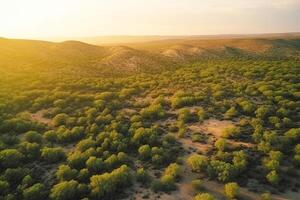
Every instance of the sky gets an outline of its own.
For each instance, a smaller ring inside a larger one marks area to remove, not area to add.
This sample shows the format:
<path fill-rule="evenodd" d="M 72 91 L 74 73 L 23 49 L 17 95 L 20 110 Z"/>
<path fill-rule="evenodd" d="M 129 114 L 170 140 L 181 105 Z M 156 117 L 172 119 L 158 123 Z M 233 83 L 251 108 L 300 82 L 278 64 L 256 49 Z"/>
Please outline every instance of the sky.
<path fill-rule="evenodd" d="M 84 37 L 106 35 L 193 35 L 238 34 L 263 33 L 294 32 L 300 32 L 300 0 L 0 0 L 0 37 L 21 38 L 77 37 Z"/>

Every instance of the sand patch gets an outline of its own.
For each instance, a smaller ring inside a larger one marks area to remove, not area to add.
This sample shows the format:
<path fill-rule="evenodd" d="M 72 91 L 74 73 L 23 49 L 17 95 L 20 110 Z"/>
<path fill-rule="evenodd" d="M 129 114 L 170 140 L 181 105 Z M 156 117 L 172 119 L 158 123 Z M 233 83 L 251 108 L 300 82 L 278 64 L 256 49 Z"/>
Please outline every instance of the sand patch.
<path fill-rule="evenodd" d="M 206 120 L 202 123 L 194 123 L 192 124 L 188 127 L 191 131 L 196 132 L 200 132 L 206 134 L 210 134 L 217 138 L 221 137 L 222 133 L 223 130 L 230 127 L 234 126 L 234 124 L 232 121 L 226 120 L 225 120 L 209 119 L 210 120 Z"/>
<path fill-rule="evenodd" d="M 41 110 L 35 113 L 30 113 L 30 116 L 31 120 L 35 121 L 51 126 L 52 124 L 52 120 L 44 117 L 44 115 L 46 111 L 47 110 Z"/>

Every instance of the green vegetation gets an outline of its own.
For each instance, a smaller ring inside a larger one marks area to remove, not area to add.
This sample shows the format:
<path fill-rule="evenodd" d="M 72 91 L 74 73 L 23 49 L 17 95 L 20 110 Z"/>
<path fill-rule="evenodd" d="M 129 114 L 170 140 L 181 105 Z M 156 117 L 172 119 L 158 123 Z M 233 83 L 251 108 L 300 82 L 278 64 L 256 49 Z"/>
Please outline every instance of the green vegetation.
<path fill-rule="evenodd" d="M 215 199 L 211 194 L 207 193 L 199 193 L 201 194 L 197 194 L 194 199 L 195 200 L 215 200 Z"/>
<path fill-rule="evenodd" d="M 225 193 L 225 194 L 229 199 L 233 199 L 237 197 L 239 193 L 239 185 L 238 187 L 237 183 L 231 182 L 233 183 L 228 183 L 226 184 L 224 189 Z"/>
<path fill-rule="evenodd" d="M 155 50 L 150 56 L 148 52 L 128 50 L 129 54 L 137 57 L 147 55 L 147 64 L 139 63 L 135 66 L 126 64 L 123 68 L 120 64 L 105 68 L 103 58 L 113 51 L 71 41 L 72 51 L 66 47 L 67 43 L 51 44 L 42 42 L 30 47 L 25 52 L 18 48 L 18 41 L 13 42 L 12 49 L 24 56 L 14 61 L 6 57 L 0 66 L 0 199 L 8 200 L 35 199 L 71 200 L 76 199 L 121 199 L 129 195 L 133 185 L 144 189 L 170 193 L 178 188 L 188 172 L 194 176 L 189 182 L 195 190 L 195 200 L 211 200 L 219 197 L 204 187 L 208 178 L 225 186 L 225 195 L 229 198 L 236 198 L 243 195 L 239 187 L 247 187 L 260 194 L 265 191 L 279 192 L 297 188 L 299 178 L 300 154 L 300 106 L 299 83 L 300 77 L 299 40 L 281 41 L 276 45 L 290 44 L 280 51 L 275 46 L 264 53 L 250 52 L 235 48 L 229 51 L 228 47 L 218 50 L 205 51 L 202 56 L 182 55 L 182 61 L 164 57 Z M 206 127 L 210 119 L 220 123 L 224 120 L 233 124 L 221 130 L 218 123 L 212 127 L 218 131 L 214 134 Z M 52 55 L 50 62 L 42 55 L 43 48 L 46 55 Z M 4 52 L 3 47 L 5 39 L 1 39 L 0 52 Z M 131 57 L 126 54 L 125 60 L 131 61 Z M 256 187 L 249 187 L 252 182 L 257 183 Z M 77 44 L 85 50 L 79 52 Z M 289 48 L 289 53 L 281 52 Z"/>

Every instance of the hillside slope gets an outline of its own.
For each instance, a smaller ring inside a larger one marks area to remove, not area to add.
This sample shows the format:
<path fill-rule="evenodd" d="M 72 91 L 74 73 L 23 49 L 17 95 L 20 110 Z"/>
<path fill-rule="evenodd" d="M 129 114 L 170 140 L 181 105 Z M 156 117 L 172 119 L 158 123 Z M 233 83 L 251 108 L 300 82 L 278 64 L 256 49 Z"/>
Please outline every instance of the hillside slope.
<path fill-rule="evenodd" d="M 80 73 L 119 74 L 138 72 L 157 71 L 162 68 L 169 68 L 176 65 L 191 63 L 203 59 L 247 58 L 267 57 L 271 59 L 294 58 L 298 59 L 300 56 L 300 39 L 295 38 L 291 39 L 213 39 L 206 40 L 192 39 L 186 40 L 180 39 L 130 44 L 127 46 L 100 46 L 92 45 L 76 41 L 69 41 L 58 43 L 43 41 L 6 39 L 2 38 L 0 41 L 0 67 L 2 70 L 25 71 L 33 68 L 38 72 L 60 72 L 71 71 L 75 73 Z"/>

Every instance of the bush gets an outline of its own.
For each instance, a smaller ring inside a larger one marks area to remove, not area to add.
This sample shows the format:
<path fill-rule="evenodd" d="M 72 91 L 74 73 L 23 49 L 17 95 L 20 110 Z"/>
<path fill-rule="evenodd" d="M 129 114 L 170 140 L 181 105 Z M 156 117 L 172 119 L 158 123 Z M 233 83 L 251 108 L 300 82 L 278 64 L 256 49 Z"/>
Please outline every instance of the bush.
<path fill-rule="evenodd" d="M 70 200 L 79 199 L 79 196 L 82 194 L 79 194 L 79 183 L 76 181 L 74 180 L 70 180 L 72 181 L 65 181 L 57 184 L 52 187 L 51 191 L 50 198 L 54 200 Z"/>
<path fill-rule="evenodd" d="M 209 162 L 208 158 L 206 156 L 195 154 L 191 155 L 187 160 L 188 165 L 189 165 L 193 171 L 205 171 L 206 168 Z"/>
<path fill-rule="evenodd" d="M 190 110 L 186 108 L 183 108 L 179 110 L 178 119 L 180 121 L 185 122 L 183 123 L 193 122 L 197 120 L 197 116 L 195 114 L 191 113 L 191 111 Z"/>
<path fill-rule="evenodd" d="M 77 174 L 78 173 L 76 169 L 71 169 L 69 166 L 65 165 L 60 165 L 57 171 L 56 172 L 56 176 L 58 180 L 63 181 L 69 181 L 76 178 Z"/>
<path fill-rule="evenodd" d="M 161 105 L 162 104 L 153 104 L 155 105 L 150 105 L 150 106 L 141 110 L 141 114 L 144 119 L 157 120 L 163 118 L 165 115 L 165 111 Z"/>
<path fill-rule="evenodd" d="M 197 194 L 194 198 L 194 200 L 215 200 L 214 196 L 210 195 L 212 194 L 206 193 L 199 193 L 201 194 Z"/>
<path fill-rule="evenodd" d="M 15 149 L 7 149 L 0 151 L 0 165 L 5 168 L 11 168 L 18 167 L 21 163 L 24 157 L 22 153 Z"/>
<path fill-rule="evenodd" d="M 227 149 L 228 143 L 227 145 L 227 140 L 223 139 L 224 138 L 220 138 L 215 142 L 215 146 L 219 151 L 223 151 Z"/>
<path fill-rule="evenodd" d="M 122 191 L 122 188 L 127 187 L 131 185 L 132 177 L 130 168 L 125 165 L 121 166 L 121 167 L 114 170 L 110 173 L 106 173 L 99 175 L 95 175 L 91 177 L 90 188 L 91 186 L 91 195 L 95 198 L 100 199 L 109 197 L 112 198 L 112 195 L 118 191 Z"/>
<path fill-rule="evenodd" d="M 24 191 L 23 189 L 23 196 L 25 200 L 38 200 L 45 199 L 47 197 L 46 188 L 43 184 L 39 183 L 37 183 L 30 187 L 25 189 Z"/>
<path fill-rule="evenodd" d="M 78 150 L 82 152 L 83 152 L 92 147 L 95 147 L 96 146 L 96 142 L 91 138 L 89 138 L 87 139 L 81 140 L 78 144 L 77 142 L 76 149 Z"/>
<path fill-rule="evenodd" d="M 239 114 L 236 108 L 235 107 L 231 107 L 229 110 L 228 109 L 224 115 L 226 119 L 230 119 L 239 115 Z"/>
<path fill-rule="evenodd" d="M 239 194 L 239 187 L 237 183 L 233 182 L 229 183 L 227 183 L 224 188 L 225 194 L 228 198 L 232 199 L 237 197 Z"/>
<path fill-rule="evenodd" d="M 241 132 L 240 128 L 233 126 L 231 127 L 225 128 L 222 132 L 222 137 L 227 138 L 237 138 L 239 137 Z"/>
<path fill-rule="evenodd" d="M 208 116 L 207 115 L 206 111 L 202 108 L 200 107 L 198 110 L 197 114 L 200 121 L 205 121 L 203 120 L 207 119 Z"/>
<path fill-rule="evenodd" d="M 43 134 L 43 138 L 47 141 L 53 144 L 53 143 L 57 142 L 58 138 L 57 137 L 57 133 L 55 131 L 51 130 L 49 131 L 48 131 Z"/>
<path fill-rule="evenodd" d="M 261 200 L 271 200 L 271 194 L 268 192 L 264 192 L 266 193 L 261 194 Z"/>
<path fill-rule="evenodd" d="M 161 177 L 160 180 L 161 190 L 166 191 L 170 191 L 176 189 L 175 181 L 173 176 L 169 175 L 165 175 Z"/>
<path fill-rule="evenodd" d="M 181 173 L 181 169 L 179 165 L 175 163 L 170 164 L 166 169 L 165 169 L 163 177 L 164 176 L 168 175 L 172 177 L 173 177 L 174 180 L 176 180 L 180 177 Z"/>
<path fill-rule="evenodd" d="M 241 107 L 243 111 L 244 112 L 248 114 L 252 114 L 250 113 L 254 112 L 255 108 L 255 105 L 252 103 L 248 101 L 243 101 L 238 104 L 241 106 Z"/>
<path fill-rule="evenodd" d="M 49 163 L 56 163 L 62 161 L 66 158 L 66 156 L 62 148 L 56 147 L 58 148 L 48 148 L 46 147 L 42 149 L 42 151 L 41 156 L 43 160 Z"/>
<path fill-rule="evenodd" d="M 25 133 L 24 138 L 27 142 L 34 143 L 41 143 L 42 139 L 42 137 L 38 132 L 34 131 L 29 131 Z"/>
<path fill-rule="evenodd" d="M 104 170 L 105 169 L 105 165 L 102 159 L 101 158 L 97 158 L 93 156 L 91 156 L 86 162 L 86 166 L 89 171 L 93 173 L 98 173 Z"/>
<path fill-rule="evenodd" d="M 144 145 L 140 147 L 139 147 L 138 151 L 140 156 L 143 160 L 146 160 L 150 158 L 151 156 L 151 149 L 149 145 Z"/>
<path fill-rule="evenodd" d="M 240 171 L 241 171 L 245 170 L 248 164 L 247 158 L 248 158 L 247 154 L 242 150 L 240 151 L 234 152 L 233 154 L 234 156 L 232 161 L 234 166 Z"/>
<path fill-rule="evenodd" d="M 280 180 L 280 178 L 278 174 L 275 170 L 272 170 L 272 171 L 268 173 L 266 177 L 267 181 L 273 185 L 276 185 L 274 186 L 278 185 L 278 184 Z"/>
<path fill-rule="evenodd" d="M 268 106 L 260 106 L 255 112 L 257 118 L 264 119 L 271 113 L 271 108 Z"/>
<path fill-rule="evenodd" d="M 229 163 L 223 161 L 215 160 L 211 160 L 208 166 L 208 168 L 207 170 L 210 177 L 216 177 L 219 181 L 226 182 L 233 180 L 237 176 L 238 172 L 237 168 L 233 165 Z"/>
<path fill-rule="evenodd" d="M 64 113 L 59 113 L 61 114 L 57 114 L 53 119 L 53 125 L 56 126 L 66 125 L 67 121 L 69 117 L 68 115 Z"/>
<path fill-rule="evenodd" d="M 143 168 L 139 168 L 137 171 L 136 175 L 137 181 L 145 185 L 146 184 L 149 182 L 150 178 L 150 176 L 147 171 Z"/>
<path fill-rule="evenodd" d="M 8 182 L 3 180 L 0 180 L 0 194 L 6 194 L 4 193 L 8 192 L 10 186 Z"/>
<path fill-rule="evenodd" d="M 19 148 L 22 154 L 25 155 L 26 159 L 30 160 L 34 160 L 39 158 L 40 156 L 40 145 L 36 143 L 23 142 L 20 144 L 20 148 Z"/>

